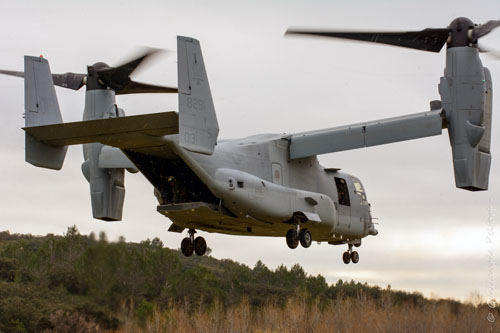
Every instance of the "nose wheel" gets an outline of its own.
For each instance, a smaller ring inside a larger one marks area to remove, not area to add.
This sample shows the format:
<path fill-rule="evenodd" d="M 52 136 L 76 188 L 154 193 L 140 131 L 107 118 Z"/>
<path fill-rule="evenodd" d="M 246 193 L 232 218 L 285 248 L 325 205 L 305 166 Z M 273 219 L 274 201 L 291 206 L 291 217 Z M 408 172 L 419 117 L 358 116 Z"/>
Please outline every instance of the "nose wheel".
<path fill-rule="evenodd" d="M 357 251 L 352 251 L 353 244 L 348 244 L 348 250 L 343 253 L 342 257 L 343 261 L 345 264 L 349 264 L 351 261 L 355 264 L 359 262 L 359 255 Z"/>
<path fill-rule="evenodd" d="M 188 233 L 188 237 L 184 238 L 181 243 L 181 252 L 187 257 L 192 256 L 195 252 L 198 256 L 202 256 L 206 253 L 207 247 L 206 241 L 202 236 L 194 238 L 194 234 L 197 232 L 193 229 L 189 229 Z"/>

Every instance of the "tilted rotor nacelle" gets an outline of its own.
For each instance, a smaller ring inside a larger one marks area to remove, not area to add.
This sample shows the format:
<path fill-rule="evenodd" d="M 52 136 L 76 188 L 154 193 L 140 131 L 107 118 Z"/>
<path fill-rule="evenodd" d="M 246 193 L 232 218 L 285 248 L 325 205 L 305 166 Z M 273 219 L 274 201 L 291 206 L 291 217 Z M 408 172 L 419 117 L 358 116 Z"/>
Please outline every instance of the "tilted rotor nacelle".
<path fill-rule="evenodd" d="M 500 25 L 500 20 L 491 20 L 481 25 L 474 24 L 469 18 L 460 17 L 453 20 L 447 28 L 429 28 L 418 31 L 343 31 L 307 29 L 289 29 L 286 34 L 340 38 L 384 44 L 433 52 L 439 52 L 445 44 L 447 45 L 446 58 L 446 67 L 439 85 L 439 90 L 445 125 L 448 129 L 452 150 L 456 187 L 474 191 L 488 189 L 488 182 L 491 159 L 490 148 L 492 112 L 492 82 L 489 70 L 483 67 L 478 53 L 485 51 L 478 46 L 478 40 Z M 408 135 L 405 139 L 409 139 L 435 134 L 423 130 L 415 136 Z M 395 138 L 381 140 L 382 143 L 400 141 L 396 135 Z M 376 142 L 368 144 L 365 139 L 364 146 L 381 144 Z M 440 107 L 434 105 L 433 110 L 439 111 Z M 411 126 L 412 120 L 404 125 Z M 420 122 L 412 122 L 418 127 Z M 393 130 L 394 121 L 389 127 Z M 302 146 L 296 149 L 301 153 Z M 354 143 L 355 149 L 359 146 Z"/>
<path fill-rule="evenodd" d="M 103 62 L 99 62 L 87 67 L 87 74 L 69 72 L 62 74 L 52 74 L 47 60 L 42 57 L 25 56 L 25 72 L 0 70 L 0 73 L 25 78 L 25 122 L 26 128 L 63 123 L 54 86 L 77 90 L 86 85 L 86 93 L 83 120 L 88 121 L 125 117 L 124 111 L 116 105 L 115 95 L 143 93 L 176 93 L 178 88 L 152 85 L 133 81 L 130 76 L 140 66 L 142 62 L 158 50 L 148 50 L 140 56 L 128 62 L 116 67 L 112 67 Z M 117 221 L 122 219 L 122 212 L 125 192 L 124 181 L 124 168 L 132 172 L 137 172 L 134 166 L 119 149 L 109 147 L 97 142 L 83 144 L 84 160 L 82 167 L 82 172 L 89 183 L 93 214 L 94 218 L 106 221 Z M 42 142 L 26 132 L 26 161 L 36 166 L 46 168 L 58 170 L 62 168 L 67 149 L 66 143 L 55 145 L 51 142 Z"/>
<path fill-rule="evenodd" d="M 488 189 L 488 182 L 491 159 L 490 148 L 492 112 L 492 82 L 489 70 L 483 67 L 478 52 L 477 48 L 465 46 L 461 47 L 451 47 L 447 49 L 445 72 L 439 84 L 439 90 L 446 119 L 452 151 L 456 187 L 474 191 Z"/>

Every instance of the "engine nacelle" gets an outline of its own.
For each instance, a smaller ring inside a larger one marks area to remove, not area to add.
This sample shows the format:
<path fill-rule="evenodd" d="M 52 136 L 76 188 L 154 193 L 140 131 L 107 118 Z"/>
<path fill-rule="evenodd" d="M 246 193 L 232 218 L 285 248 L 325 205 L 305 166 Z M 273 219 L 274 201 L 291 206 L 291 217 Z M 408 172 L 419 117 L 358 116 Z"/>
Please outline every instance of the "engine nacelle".
<path fill-rule="evenodd" d="M 98 165 L 99 158 L 103 145 L 98 143 L 85 145 L 84 149 L 87 151 L 87 158 L 82 165 L 82 171 L 84 175 L 89 182 L 90 188 L 93 217 L 99 219 L 106 221 L 117 221 L 121 220 L 125 194 L 124 181 L 124 168 L 100 168 Z"/>
<path fill-rule="evenodd" d="M 489 70 L 483 67 L 477 49 L 472 47 L 455 47 L 447 49 L 446 66 L 444 74 L 439 85 L 439 89 L 446 118 L 453 158 L 456 187 L 472 191 L 487 190 L 491 160 L 490 148 L 492 108 L 492 82 Z"/>
<path fill-rule="evenodd" d="M 90 185 L 90 189 L 92 208 L 94 218 L 106 221 L 118 221 L 122 219 L 122 214 L 125 194 L 124 181 L 124 168 L 103 168 L 99 166 L 100 155 L 104 145 L 97 143 L 92 143 L 83 145 L 83 150 L 85 162 L 82 165 L 82 171 Z M 86 92 L 86 100 L 83 120 L 89 120 L 124 116 L 124 111 L 116 106 L 115 101 L 115 93 L 111 90 L 91 90 Z"/>

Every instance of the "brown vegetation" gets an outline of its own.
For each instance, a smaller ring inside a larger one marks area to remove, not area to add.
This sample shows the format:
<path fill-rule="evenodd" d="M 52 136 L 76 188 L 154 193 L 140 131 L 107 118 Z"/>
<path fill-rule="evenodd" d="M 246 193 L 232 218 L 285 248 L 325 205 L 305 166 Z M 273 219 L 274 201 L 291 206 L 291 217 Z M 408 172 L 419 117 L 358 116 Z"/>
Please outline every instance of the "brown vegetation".
<path fill-rule="evenodd" d="M 447 299 L 428 299 L 418 292 L 406 292 L 350 281 L 342 281 L 329 285 L 321 275 L 309 276 L 298 264 L 289 268 L 282 266 L 272 270 L 259 261 L 253 268 L 228 260 L 219 260 L 209 257 L 185 258 L 176 251 L 165 248 L 159 239 L 144 241 L 138 244 L 126 243 L 123 239 L 116 243 L 107 242 L 105 234 L 83 236 L 73 226 L 64 237 L 51 235 L 38 237 L 0 232 L 0 332 L 257 332 L 485 332 L 500 331 L 500 306 L 491 309 L 476 295 L 469 304 Z"/>
<path fill-rule="evenodd" d="M 246 301 L 226 309 L 219 301 L 207 309 L 201 305 L 193 312 L 181 306 L 175 306 L 165 310 L 155 309 L 144 325 L 139 325 L 130 311 L 122 312 L 123 325 L 119 332 L 178 332 L 182 333 L 197 332 L 333 332 L 499 332 L 500 326 L 498 322 L 492 324 L 487 319 L 489 308 L 482 306 L 463 305 L 458 308 L 450 306 L 450 303 L 436 301 L 419 305 L 405 305 L 393 306 L 390 297 L 390 293 L 384 293 L 386 300 L 384 307 L 364 297 L 338 299 L 323 307 L 319 302 L 308 303 L 305 298 L 295 297 L 289 299 L 283 307 L 272 303 L 256 309 Z"/>

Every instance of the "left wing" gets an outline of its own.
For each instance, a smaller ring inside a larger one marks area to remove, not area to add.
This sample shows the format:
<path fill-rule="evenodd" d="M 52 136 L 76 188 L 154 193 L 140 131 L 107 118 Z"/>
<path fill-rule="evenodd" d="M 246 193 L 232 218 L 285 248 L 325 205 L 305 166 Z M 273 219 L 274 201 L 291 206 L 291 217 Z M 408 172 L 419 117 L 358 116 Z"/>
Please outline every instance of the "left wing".
<path fill-rule="evenodd" d="M 373 146 L 420 138 L 442 134 L 442 128 L 446 128 L 443 124 L 443 113 L 441 109 L 437 109 L 426 112 L 350 125 L 343 126 L 320 130 L 294 134 L 290 138 L 290 158 L 293 159 L 347 150 Z"/>

